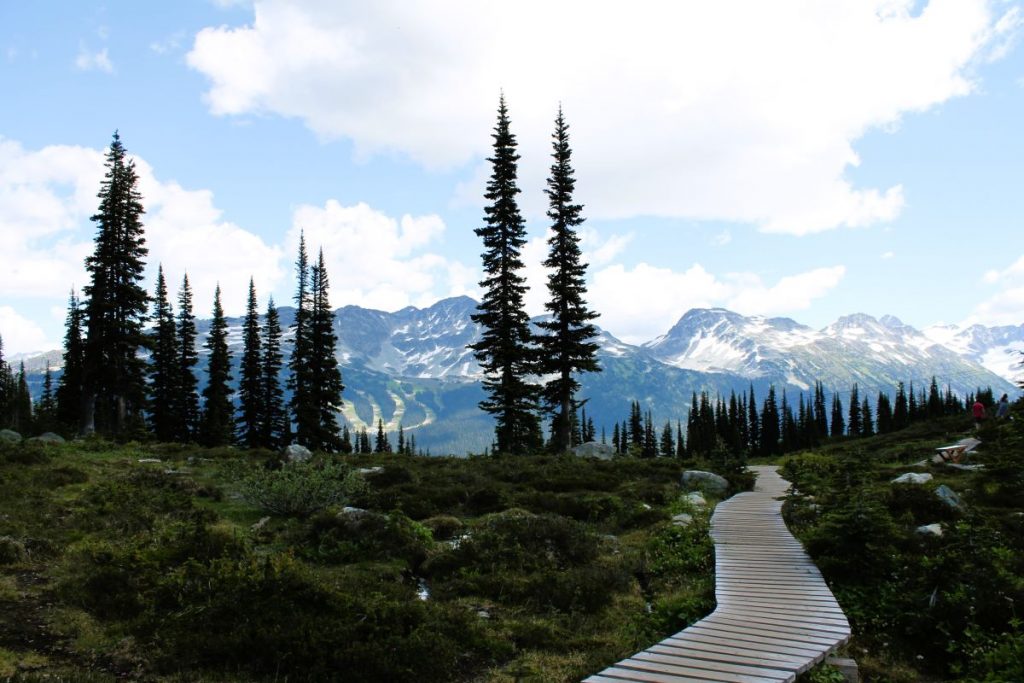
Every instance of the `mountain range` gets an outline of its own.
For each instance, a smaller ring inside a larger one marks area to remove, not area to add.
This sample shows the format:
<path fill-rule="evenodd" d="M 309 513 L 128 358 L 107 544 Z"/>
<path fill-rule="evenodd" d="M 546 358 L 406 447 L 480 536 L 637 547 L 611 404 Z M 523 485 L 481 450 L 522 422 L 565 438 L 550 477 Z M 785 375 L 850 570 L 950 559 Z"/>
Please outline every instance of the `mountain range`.
<path fill-rule="evenodd" d="M 1020 365 L 1024 348 L 1024 326 L 986 327 L 935 326 L 919 331 L 890 316 L 849 315 L 818 331 L 788 318 L 749 317 L 718 308 L 689 310 L 664 334 L 639 346 L 626 343 L 600 329 L 598 357 L 603 371 L 582 376 L 584 407 L 600 432 L 627 418 L 632 400 L 651 411 L 656 424 L 685 419 L 693 392 L 727 393 L 753 390 L 760 401 L 771 384 L 795 401 L 818 381 L 844 399 L 855 381 L 862 397 L 874 398 L 880 390 L 892 393 L 899 380 L 923 388 L 934 378 L 962 396 L 980 387 L 990 387 L 997 393 L 1018 391 L 1014 383 L 1024 372 Z M 410 307 L 391 313 L 349 305 L 336 310 L 337 353 L 346 385 L 341 413 L 352 428 L 374 430 L 380 418 L 391 431 L 401 426 L 416 436 L 417 446 L 436 454 L 480 452 L 492 442 L 493 422 L 476 406 L 483 397 L 480 368 L 467 346 L 480 337 L 480 328 L 470 319 L 478 304 L 468 297 L 455 297 L 422 309 Z M 38 392 L 44 366 L 59 367 L 60 352 L 12 357 L 14 363 L 24 359 L 33 389 Z M 229 318 L 229 344 L 236 362 L 241 353 L 241 318 Z M 291 338 L 287 330 L 294 317 L 294 308 L 281 307 L 284 352 L 290 354 Z M 198 322 L 201 344 L 210 325 L 206 320 Z"/>

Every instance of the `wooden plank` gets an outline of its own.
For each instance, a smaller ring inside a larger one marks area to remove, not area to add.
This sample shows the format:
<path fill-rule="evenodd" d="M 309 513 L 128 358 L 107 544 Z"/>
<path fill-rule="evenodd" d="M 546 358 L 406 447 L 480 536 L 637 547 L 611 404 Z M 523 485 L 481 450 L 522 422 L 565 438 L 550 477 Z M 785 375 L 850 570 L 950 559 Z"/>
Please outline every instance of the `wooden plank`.
<path fill-rule="evenodd" d="M 762 623 L 752 623 L 744 617 L 725 613 L 717 613 L 699 623 L 707 623 L 719 625 L 724 629 L 739 627 L 763 631 L 789 634 L 796 639 L 806 637 L 836 641 L 838 635 L 828 632 L 823 633 L 819 631 L 792 625 L 777 625 Z"/>
<path fill-rule="evenodd" d="M 740 648 L 744 650 L 760 654 L 765 653 L 774 653 L 806 659 L 814 657 L 819 653 L 820 649 L 816 647 L 782 645 L 777 643 L 767 644 L 746 641 L 742 642 L 715 634 L 713 635 L 693 630 L 687 630 L 662 642 L 670 642 L 677 647 L 685 647 L 687 643 L 696 642 L 723 647 Z"/>
<path fill-rule="evenodd" d="M 669 655 L 645 651 L 632 656 L 631 661 L 641 660 L 677 666 L 683 666 L 698 669 L 756 677 L 760 680 L 771 681 L 785 681 L 789 676 L 789 672 L 781 670 L 757 666 L 744 665 L 713 659 L 694 657 L 689 655 L 675 654 Z"/>
<path fill-rule="evenodd" d="M 717 680 L 713 678 L 676 675 L 637 670 L 621 666 L 631 660 L 625 660 L 619 664 L 604 670 L 602 674 L 619 680 L 634 681 L 645 683 L 704 683 Z"/>
<path fill-rule="evenodd" d="M 709 623 L 694 624 L 689 628 L 699 631 L 718 634 L 722 637 L 759 642 L 763 639 L 768 641 L 789 643 L 785 646 L 804 647 L 813 649 L 819 646 L 833 647 L 834 638 L 818 636 L 811 634 L 797 634 L 790 631 L 777 631 L 760 628 L 754 628 L 737 624 L 725 624 L 713 622 Z"/>
<path fill-rule="evenodd" d="M 621 662 L 616 666 L 625 669 L 630 669 L 662 675 L 666 674 L 685 677 L 690 677 L 723 683 L 765 683 L 765 680 L 755 675 L 742 674 L 702 667 L 695 667 L 685 663 L 677 665 L 633 657 Z M 703 662 L 703 660 L 693 660 L 692 661 Z"/>
<path fill-rule="evenodd" d="M 668 654 L 686 653 L 689 657 L 712 659 L 718 661 L 768 668 L 783 671 L 791 671 L 801 662 L 802 658 L 787 657 L 776 653 L 764 653 L 756 655 L 739 647 L 724 648 L 709 644 L 689 641 L 685 648 L 676 647 L 670 644 L 657 644 L 649 648 L 645 652 Z"/>

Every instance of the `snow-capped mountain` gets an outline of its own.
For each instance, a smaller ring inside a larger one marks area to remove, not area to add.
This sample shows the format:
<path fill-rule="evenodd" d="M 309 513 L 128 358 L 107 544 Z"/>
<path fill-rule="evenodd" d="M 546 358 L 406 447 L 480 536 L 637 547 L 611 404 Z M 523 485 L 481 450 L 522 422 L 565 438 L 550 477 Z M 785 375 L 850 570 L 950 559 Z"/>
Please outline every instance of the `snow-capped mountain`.
<path fill-rule="evenodd" d="M 627 344 L 599 328 L 599 361 L 604 371 L 583 376 L 581 396 L 587 399 L 586 410 L 597 426 L 610 428 L 627 415 L 631 401 L 640 401 L 658 421 L 684 419 L 694 391 L 726 394 L 754 388 L 760 399 L 771 383 L 794 396 L 821 380 L 828 391 L 844 392 L 857 381 L 863 396 L 892 391 L 897 382 L 913 382 L 915 387 L 923 387 L 934 377 L 961 395 L 987 385 L 999 392 L 1016 390 L 1010 380 L 1022 373 L 1010 351 L 1024 348 L 1024 327 L 988 328 L 977 326 L 965 329 L 937 327 L 921 332 L 890 316 L 849 315 L 818 331 L 788 318 L 745 316 L 723 309 L 696 309 L 686 312 L 668 332 L 640 346 Z M 483 397 L 480 368 L 467 346 L 480 338 L 480 328 L 470 320 L 478 305 L 469 297 L 455 297 L 422 309 L 410 307 L 391 313 L 351 306 L 336 309 L 337 352 L 346 386 L 341 414 L 351 427 L 373 429 L 379 420 L 392 431 L 401 426 L 416 435 L 417 443 L 435 453 L 480 451 L 492 441 L 492 420 L 477 407 Z M 38 387 L 46 361 L 56 370 L 60 354 L 51 352 L 44 358 L 25 358 L 34 387 Z M 229 318 L 229 343 L 236 364 L 242 353 L 242 318 Z M 293 308 L 280 308 L 285 356 L 291 353 Z M 199 344 L 205 341 L 209 320 L 198 321 Z"/>

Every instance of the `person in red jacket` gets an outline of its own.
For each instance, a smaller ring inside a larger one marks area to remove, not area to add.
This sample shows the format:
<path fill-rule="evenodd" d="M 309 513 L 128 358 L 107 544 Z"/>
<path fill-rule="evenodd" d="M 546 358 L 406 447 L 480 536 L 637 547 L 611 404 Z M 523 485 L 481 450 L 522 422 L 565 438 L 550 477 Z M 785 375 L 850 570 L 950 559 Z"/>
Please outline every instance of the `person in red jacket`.
<path fill-rule="evenodd" d="M 985 407 L 981 401 L 976 399 L 976 400 L 972 407 L 972 412 L 976 430 L 986 418 L 986 411 Z"/>

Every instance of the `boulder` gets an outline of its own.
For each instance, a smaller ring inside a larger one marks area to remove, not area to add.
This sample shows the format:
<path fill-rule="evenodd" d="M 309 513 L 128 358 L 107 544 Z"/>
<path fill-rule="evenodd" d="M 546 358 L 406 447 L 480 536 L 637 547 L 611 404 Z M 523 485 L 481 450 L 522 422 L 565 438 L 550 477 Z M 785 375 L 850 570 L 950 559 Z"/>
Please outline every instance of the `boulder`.
<path fill-rule="evenodd" d="M 253 534 L 258 534 L 264 531 L 267 526 L 271 520 L 271 517 L 265 516 L 255 523 L 250 527 L 250 532 Z"/>
<path fill-rule="evenodd" d="M 28 441 L 45 444 L 60 444 L 65 443 L 65 439 L 56 433 L 50 432 L 46 432 L 30 439 Z"/>
<path fill-rule="evenodd" d="M 22 436 L 18 432 L 8 429 L 0 430 L 0 441 L 8 443 L 18 443 L 22 441 Z"/>
<path fill-rule="evenodd" d="M 923 525 L 916 528 L 916 533 L 921 535 L 939 537 L 943 535 L 941 524 L 937 523 L 932 523 L 934 524 Z"/>
<path fill-rule="evenodd" d="M 719 475 L 710 472 L 695 470 L 689 470 L 682 473 L 681 484 L 685 489 L 692 490 L 700 490 L 709 494 L 720 496 L 725 494 L 728 488 L 728 481 Z"/>
<path fill-rule="evenodd" d="M 892 480 L 891 483 L 900 484 L 923 484 L 933 480 L 933 475 L 929 473 L 906 473 Z"/>
<path fill-rule="evenodd" d="M 309 460 L 312 456 L 311 451 L 307 448 L 298 444 L 291 444 L 283 449 L 281 454 L 287 462 L 304 462 Z"/>
<path fill-rule="evenodd" d="M 700 491 L 693 491 L 688 493 L 684 497 L 684 499 L 687 503 L 696 508 L 704 508 L 707 504 L 706 500 Z"/>
<path fill-rule="evenodd" d="M 369 475 L 378 474 L 384 472 L 384 467 L 380 466 L 373 466 L 375 467 L 362 468 L 358 468 L 357 471 L 360 474 L 364 475 L 371 474 Z"/>
<path fill-rule="evenodd" d="M 591 441 L 577 446 L 573 450 L 573 454 L 578 457 L 590 457 L 602 460 L 612 460 L 615 456 L 615 451 L 613 447 L 609 445 Z"/>
<path fill-rule="evenodd" d="M 935 495 L 944 503 L 954 509 L 962 509 L 963 506 L 959 497 L 952 489 L 945 485 L 940 485 L 935 490 Z"/>
<path fill-rule="evenodd" d="M 672 516 L 672 521 L 673 525 L 685 527 L 690 525 L 693 521 L 692 515 L 685 513 L 680 513 Z"/>

